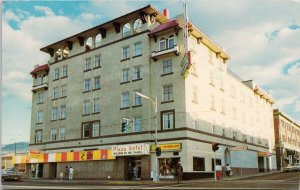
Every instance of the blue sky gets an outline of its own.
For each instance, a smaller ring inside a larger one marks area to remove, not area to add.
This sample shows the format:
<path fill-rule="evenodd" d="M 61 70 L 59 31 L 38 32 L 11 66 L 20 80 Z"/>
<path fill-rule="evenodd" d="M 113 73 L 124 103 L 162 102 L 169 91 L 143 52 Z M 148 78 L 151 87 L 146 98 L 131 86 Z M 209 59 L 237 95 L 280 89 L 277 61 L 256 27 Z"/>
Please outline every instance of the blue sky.
<path fill-rule="evenodd" d="M 278 0 L 274 1 L 264 0 L 188 0 L 188 11 L 190 20 L 227 51 L 232 58 L 229 62 L 229 67 L 244 79 L 252 79 L 272 94 L 276 101 L 274 107 L 279 108 L 300 123 L 300 13 L 300 0 Z M 165 8 L 169 9 L 171 18 L 182 12 L 182 1 L 174 0 L 170 1 L 134 0 L 95 0 L 92 1 L 2 1 L 2 106 L 2 144 L 12 143 L 12 139 L 19 141 L 29 141 L 31 114 L 31 93 L 32 79 L 29 73 L 35 64 L 42 64 L 47 63 L 49 56 L 38 49 L 59 40 L 144 6 L 150 3 L 161 12 Z"/>

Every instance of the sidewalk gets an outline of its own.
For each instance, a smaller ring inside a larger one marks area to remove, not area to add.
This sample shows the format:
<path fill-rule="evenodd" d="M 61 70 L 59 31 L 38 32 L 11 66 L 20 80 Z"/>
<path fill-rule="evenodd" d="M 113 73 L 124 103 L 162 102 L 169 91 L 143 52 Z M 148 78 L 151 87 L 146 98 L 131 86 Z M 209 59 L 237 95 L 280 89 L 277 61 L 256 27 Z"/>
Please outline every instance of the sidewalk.
<path fill-rule="evenodd" d="M 64 180 L 56 179 L 25 179 L 22 181 L 26 182 L 39 183 L 55 183 L 60 184 L 58 183 L 65 184 L 80 184 L 101 185 L 134 185 L 161 184 L 172 184 L 177 183 L 177 180 L 161 180 L 157 182 L 154 182 L 150 180 L 145 180 L 129 181 L 123 180 L 103 179 L 76 179 L 70 180 L 62 179 Z M 265 172 L 261 173 L 251 174 L 240 176 L 223 176 L 222 181 L 229 181 L 234 180 L 243 179 L 251 177 L 263 176 L 272 174 L 281 173 L 278 171 L 271 171 L 269 172 Z M 198 182 L 196 181 L 207 182 L 211 182 L 215 181 L 214 178 L 206 178 L 204 179 L 184 180 L 183 183 Z"/>

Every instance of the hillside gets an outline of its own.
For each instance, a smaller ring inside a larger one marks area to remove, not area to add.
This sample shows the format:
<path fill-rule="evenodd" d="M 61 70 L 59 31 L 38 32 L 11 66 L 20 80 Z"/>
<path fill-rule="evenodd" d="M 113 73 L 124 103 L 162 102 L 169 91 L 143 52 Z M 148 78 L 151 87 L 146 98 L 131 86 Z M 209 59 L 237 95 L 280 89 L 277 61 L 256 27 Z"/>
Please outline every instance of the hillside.
<path fill-rule="evenodd" d="M 28 152 L 29 148 L 29 143 L 27 142 L 17 142 L 16 145 L 16 152 L 19 153 L 23 153 Z M 15 152 L 15 143 L 11 143 L 13 144 L 2 145 L 1 150 L 1 152 L 2 154 L 13 153 Z"/>

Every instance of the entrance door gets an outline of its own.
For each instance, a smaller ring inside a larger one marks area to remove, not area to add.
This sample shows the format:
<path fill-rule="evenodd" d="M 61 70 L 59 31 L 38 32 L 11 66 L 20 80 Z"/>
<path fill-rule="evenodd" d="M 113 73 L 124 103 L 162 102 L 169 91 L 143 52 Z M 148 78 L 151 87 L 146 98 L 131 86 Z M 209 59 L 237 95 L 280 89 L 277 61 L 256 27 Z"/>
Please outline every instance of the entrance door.
<path fill-rule="evenodd" d="M 57 177 L 57 163 L 50 163 L 49 170 L 49 174 L 50 172 L 49 177 L 54 179 L 55 178 Z"/>
<path fill-rule="evenodd" d="M 259 172 L 264 172 L 264 157 L 258 157 L 258 162 Z"/>
<path fill-rule="evenodd" d="M 267 162 L 267 171 L 270 171 L 270 158 L 268 157 L 266 158 Z"/>
<path fill-rule="evenodd" d="M 124 167 L 125 175 L 125 179 L 130 180 L 141 180 L 141 157 L 126 157 L 124 163 L 125 169 Z"/>

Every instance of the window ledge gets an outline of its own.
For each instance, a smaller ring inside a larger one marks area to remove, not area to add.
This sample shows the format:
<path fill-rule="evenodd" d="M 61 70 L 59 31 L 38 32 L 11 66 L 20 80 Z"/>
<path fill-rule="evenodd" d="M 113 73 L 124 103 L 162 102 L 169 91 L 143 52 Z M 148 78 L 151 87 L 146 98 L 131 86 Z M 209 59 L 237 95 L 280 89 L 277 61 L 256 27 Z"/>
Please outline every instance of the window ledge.
<path fill-rule="evenodd" d="M 40 125 L 44 123 L 42 122 L 40 123 L 36 123 L 36 125 Z"/>
<path fill-rule="evenodd" d="M 215 111 L 217 110 L 214 108 L 210 108 L 210 110 Z"/>
<path fill-rule="evenodd" d="M 120 110 L 129 109 L 131 107 L 123 107 L 121 108 L 120 109 Z"/>
<path fill-rule="evenodd" d="M 58 77 L 57 79 L 53 79 L 53 81 L 56 81 L 60 79 Z"/>
<path fill-rule="evenodd" d="M 172 75 L 174 73 L 172 72 L 168 73 L 162 74 L 160 75 L 163 76 Z"/>
<path fill-rule="evenodd" d="M 132 108 L 141 107 L 142 105 L 143 104 L 139 105 L 136 105 L 132 106 Z"/>
<path fill-rule="evenodd" d="M 122 62 L 130 59 L 130 56 L 129 58 L 121 59 L 120 61 Z"/>
<path fill-rule="evenodd" d="M 130 83 L 130 81 L 124 81 L 126 82 L 121 82 L 120 85 L 128 83 Z"/>
<path fill-rule="evenodd" d="M 64 76 L 62 77 L 61 78 L 61 79 L 66 78 L 69 76 Z"/>
<path fill-rule="evenodd" d="M 215 87 L 215 84 L 214 84 L 210 82 L 209 84 L 214 87 Z"/>
<path fill-rule="evenodd" d="M 60 99 L 58 98 L 53 98 L 52 101 Z"/>
<path fill-rule="evenodd" d="M 141 78 L 136 79 L 132 80 L 132 82 L 138 81 L 143 79 Z"/>
<path fill-rule="evenodd" d="M 90 90 L 88 91 L 83 91 L 83 93 L 87 93 L 92 91 Z"/>
<path fill-rule="evenodd" d="M 92 115 L 99 114 L 101 113 L 99 112 L 93 112 Z"/>
<path fill-rule="evenodd" d="M 41 102 L 37 103 L 37 105 L 45 104 L 43 103 L 45 102 Z"/>
<path fill-rule="evenodd" d="M 88 70 L 84 70 L 83 72 L 87 72 L 93 70 L 91 69 L 86 69 Z"/>
<path fill-rule="evenodd" d="M 60 98 L 60 99 L 67 98 L 67 96 L 63 96 L 61 97 Z"/>
<path fill-rule="evenodd" d="M 51 122 L 54 122 L 58 120 L 58 119 L 54 120 L 51 120 Z"/>
<path fill-rule="evenodd" d="M 141 57 L 143 55 L 141 54 L 137 55 L 136 55 L 131 58 Z"/>
<path fill-rule="evenodd" d="M 199 104 L 199 102 L 195 100 L 192 100 L 193 103 L 198 104 Z"/>
<path fill-rule="evenodd" d="M 98 88 L 96 89 L 91 90 L 93 91 L 102 90 L 100 89 L 102 88 Z"/>
<path fill-rule="evenodd" d="M 222 88 L 219 89 L 224 92 L 225 90 Z"/>
<path fill-rule="evenodd" d="M 88 114 L 82 114 L 82 116 L 87 116 L 92 115 L 90 113 Z"/>
<path fill-rule="evenodd" d="M 164 101 L 160 103 L 162 104 L 174 102 L 174 100 L 167 100 L 169 101 Z"/>
<path fill-rule="evenodd" d="M 95 67 L 93 68 L 94 70 L 102 67 L 100 66 Z"/>
<path fill-rule="evenodd" d="M 191 75 L 195 76 L 193 77 L 198 77 L 198 75 L 194 73 L 191 73 Z"/>
<path fill-rule="evenodd" d="M 66 118 L 61 118 L 58 120 L 66 120 Z"/>

